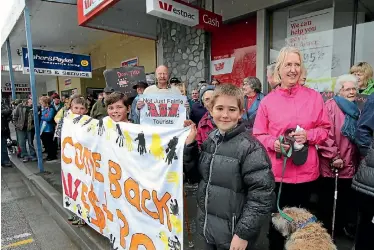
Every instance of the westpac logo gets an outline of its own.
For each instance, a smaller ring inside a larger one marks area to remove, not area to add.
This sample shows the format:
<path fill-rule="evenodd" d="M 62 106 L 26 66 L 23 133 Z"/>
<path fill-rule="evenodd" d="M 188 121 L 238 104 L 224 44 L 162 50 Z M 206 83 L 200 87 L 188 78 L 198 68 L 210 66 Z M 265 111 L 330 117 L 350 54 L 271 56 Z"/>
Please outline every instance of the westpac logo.
<path fill-rule="evenodd" d="M 164 10 L 170 12 L 174 13 L 176 15 L 186 18 L 190 19 L 195 20 L 195 15 L 184 10 L 176 8 L 175 6 L 174 9 L 172 4 L 161 1 L 159 1 L 159 7 Z"/>

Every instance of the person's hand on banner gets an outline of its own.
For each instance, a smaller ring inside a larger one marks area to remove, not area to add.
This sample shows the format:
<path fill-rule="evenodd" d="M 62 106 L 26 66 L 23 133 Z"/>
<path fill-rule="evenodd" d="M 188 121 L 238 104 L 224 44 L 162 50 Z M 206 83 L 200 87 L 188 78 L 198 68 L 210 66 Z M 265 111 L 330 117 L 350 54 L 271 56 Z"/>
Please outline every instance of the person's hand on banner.
<path fill-rule="evenodd" d="M 105 128 L 103 123 L 103 119 L 100 119 L 97 125 L 98 129 L 98 135 L 102 136 L 105 131 Z"/>
<path fill-rule="evenodd" d="M 129 150 L 127 151 L 131 151 L 133 150 L 132 139 L 130 136 L 129 132 L 128 131 L 124 131 L 124 135 L 126 140 L 125 143 L 126 141 L 126 148 Z"/>
<path fill-rule="evenodd" d="M 184 127 L 187 127 L 192 125 L 195 123 L 191 120 L 185 120 L 184 123 Z"/>
<path fill-rule="evenodd" d="M 190 133 L 187 138 L 185 142 L 186 145 L 188 145 L 194 142 L 197 134 L 197 129 L 195 124 L 193 124 L 189 127 L 191 127 L 191 129 Z"/>
<path fill-rule="evenodd" d="M 146 103 L 142 100 L 140 98 L 137 102 L 137 109 L 139 110 L 143 108 L 145 104 Z"/>

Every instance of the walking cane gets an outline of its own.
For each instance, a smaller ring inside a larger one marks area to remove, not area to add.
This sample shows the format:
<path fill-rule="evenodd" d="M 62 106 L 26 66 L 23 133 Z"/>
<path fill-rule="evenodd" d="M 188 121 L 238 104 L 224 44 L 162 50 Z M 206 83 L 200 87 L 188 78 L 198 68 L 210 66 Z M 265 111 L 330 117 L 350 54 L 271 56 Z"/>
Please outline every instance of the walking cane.
<path fill-rule="evenodd" d="M 183 189 L 184 199 L 184 209 L 185 221 L 187 229 L 188 239 L 189 243 L 187 244 L 189 244 L 189 248 L 193 248 L 194 246 L 194 244 L 192 240 L 192 235 L 191 235 L 189 219 L 188 220 L 187 204 L 186 193 Z"/>
<path fill-rule="evenodd" d="M 338 169 L 336 168 L 334 168 L 335 182 L 334 198 L 333 209 L 332 226 L 332 238 L 334 241 L 335 228 L 336 212 L 337 199 L 338 193 L 337 187 L 338 181 L 338 174 L 339 176 Z"/>

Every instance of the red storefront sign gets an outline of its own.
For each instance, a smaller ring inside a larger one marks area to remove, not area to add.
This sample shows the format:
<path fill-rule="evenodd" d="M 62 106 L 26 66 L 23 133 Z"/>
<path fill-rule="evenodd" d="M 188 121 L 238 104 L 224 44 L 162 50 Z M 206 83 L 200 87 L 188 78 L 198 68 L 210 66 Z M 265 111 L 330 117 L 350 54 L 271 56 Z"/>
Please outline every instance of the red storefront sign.
<path fill-rule="evenodd" d="M 77 2 L 78 18 L 78 24 L 83 27 L 85 23 L 94 17 L 98 15 L 111 6 L 118 2 L 120 0 L 78 0 Z"/>

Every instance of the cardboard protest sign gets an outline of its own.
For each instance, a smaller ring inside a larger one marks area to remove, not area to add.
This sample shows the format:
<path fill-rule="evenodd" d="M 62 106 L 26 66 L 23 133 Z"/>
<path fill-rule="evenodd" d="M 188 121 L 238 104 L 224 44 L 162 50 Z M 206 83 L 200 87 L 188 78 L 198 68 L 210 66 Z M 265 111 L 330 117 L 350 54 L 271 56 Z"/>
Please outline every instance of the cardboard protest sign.
<path fill-rule="evenodd" d="M 111 69 L 108 69 L 103 72 L 106 82 L 106 86 L 113 88 L 115 91 L 119 91 L 125 94 L 129 97 L 135 97 L 137 94 L 133 87 L 138 81 L 146 81 L 145 71 L 143 66 L 129 66 L 125 67 Z"/>
<path fill-rule="evenodd" d="M 362 110 L 367 100 L 368 95 L 358 94 L 356 99 L 357 105 L 360 110 Z M 321 92 L 321 94 L 323 98 L 324 101 L 326 101 L 334 97 L 335 96 L 334 92 Z"/>
<path fill-rule="evenodd" d="M 63 198 L 64 207 L 70 210 L 84 220 L 89 226 L 110 239 L 111 249 L 145 249 L 149 250 L 164 249 L 181 249 L 183 244 L 183 150 L 186 139 L 189 133 L 188 129 L 174 129 L 159 127 L 156 132 L 154 127 L 143 126 L 134 124 L 113 122 L 108 116 L 100 121 L 89 117 L 68 114 L 64 121 L 61 139 Z"/>
<path fill-rule="evenodd" d="M 179 128 L 183 128 L 184 122 L 186 119 L 186 109 L 184 105 L 187 101 L 186 96 L 180 95 L 141 95 L 140 98 L 145 102 L 145 106 L 140 110 L 140 124 L 144 125 L 159 126 L 174 127 Z"/>

